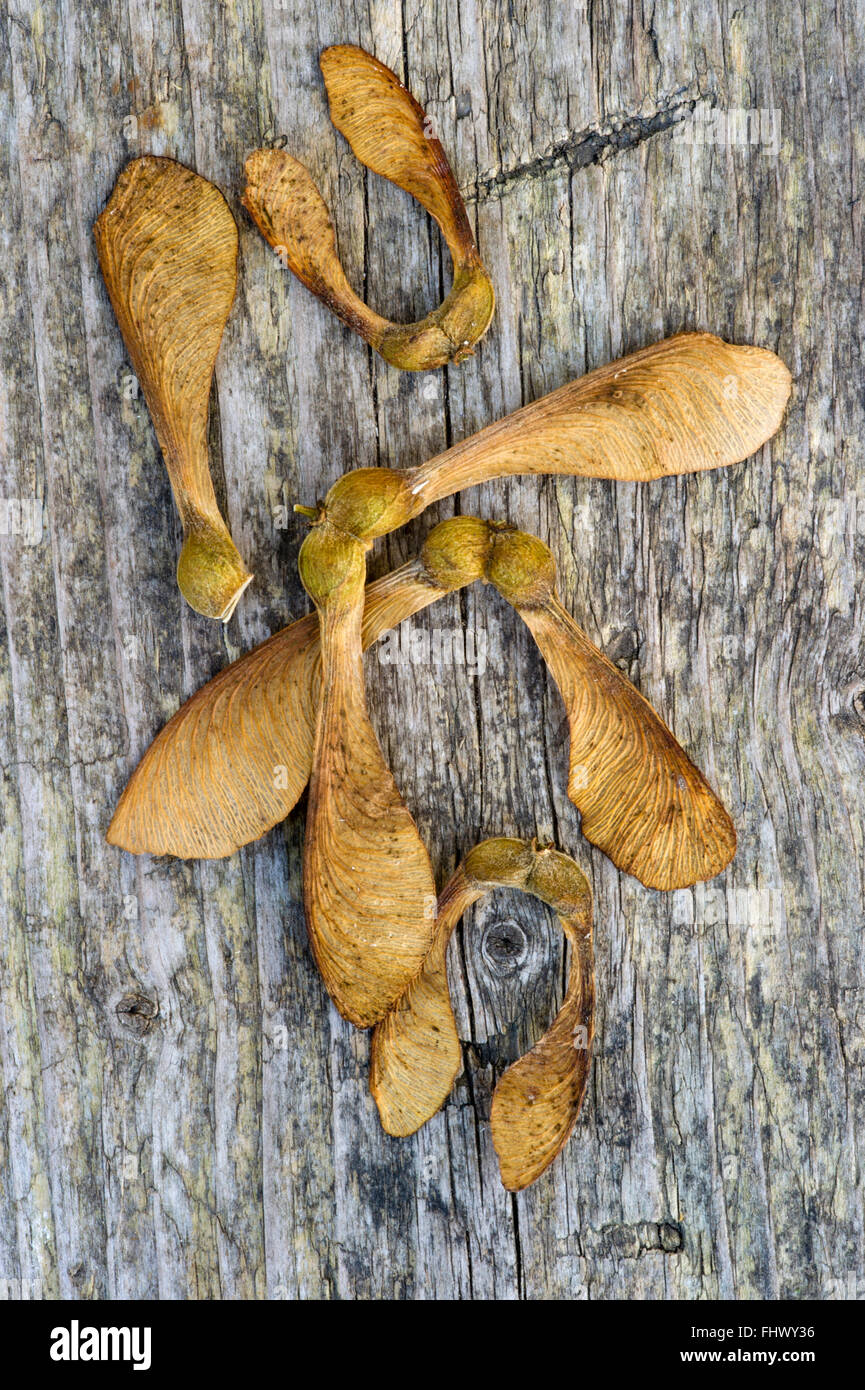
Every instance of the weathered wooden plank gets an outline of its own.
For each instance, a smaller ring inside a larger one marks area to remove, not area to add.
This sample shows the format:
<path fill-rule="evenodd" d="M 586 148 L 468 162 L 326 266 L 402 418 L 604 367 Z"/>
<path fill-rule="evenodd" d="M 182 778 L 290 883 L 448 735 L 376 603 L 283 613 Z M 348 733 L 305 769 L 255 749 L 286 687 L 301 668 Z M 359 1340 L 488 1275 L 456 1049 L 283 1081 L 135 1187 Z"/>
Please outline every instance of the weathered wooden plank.
<path fill-rule="evenodd" d="M 26 1281 L 51 1296 L 445 1298 L 831 1296 L 863 1279 L 863 716 L 862 247 L 860 155 L 865 56 L 862 3 L 655 4 L 393 3 L 174 0 L 105 7 L 14 1 L 0 17 L 0 315 L 0 497 L 46 501 L 44 538 L 0 534 L 0 880 L 0 1281 Z M 775 347 L 795 372 L 794 399 L 782 434 L 756 458 L 730 471 L 640 487 L 563 479 L 507 480 L 445 502 L 374 550 L 374 574 L 411 555 L 437 518 L 474 509 L 536 531 L 555 550 L 566 606 L 664 714 L 732 808 L 741 837 L 734 866 L 708 888 L 666 896 L 644 890 L 587 847 L 565 790 L 563 711 L 529 636 L 497 596 L 474 589 L 412 620 L 415 632 L 467 632 L 484 647 L 478 666 L 366 659 L 373 720 L 441 878 L 479 837 L 505 832 L 552 837 L 586 866 L 595 888 L 599 1018 L 591 1089 L 574 1140 L 536 1187 L 513 1199 L 500 1188 L 487 1123 L 494 1080 L 544 1026 L 562 997 L 563 948 L 539 905 L 502 893 L 473 912 L 451 946 L 455 1007 L 467 1065 L 446 1108 L 413 1140 L 384 1137 L 366 1087 L 368 1046 L 327 1004 L 304 938 L 299 872 L 304 806 L 258 844 L 218 866 L 129 858 L 101 841 L 115 799 L 141 752 L 179 702 L 225 662 L 307 607 L 294 567 L 303 532 L 289 507 L 316 499 L 348 466 L 412 463 L 596 364 L 684 326 Z M 100 279 L 89 230 L 125 160 L 148 149 L 186 160 L 225 189 L 241 230 L 241 284 L 218 363 L 211 432 L 218 491 L 256 581 L 225 633 L 185 609 L 173 583 L 179 534 L 159 453 Z M 321 46 L 357 40 L 395 67 L 425 104 L 450 154 L 498 293 L 497 318 L 474 359 L 444 373 L 401 377 L 360 345 L 278 265 L 239 207 L 244 156 L 282 134 L 328 198 L 351 280 L 381 312 L 414 317 L 438 299 L 449 273 L 437 232 L 408 197 L 363 171 L 330 124 L 316 60 Z"/>

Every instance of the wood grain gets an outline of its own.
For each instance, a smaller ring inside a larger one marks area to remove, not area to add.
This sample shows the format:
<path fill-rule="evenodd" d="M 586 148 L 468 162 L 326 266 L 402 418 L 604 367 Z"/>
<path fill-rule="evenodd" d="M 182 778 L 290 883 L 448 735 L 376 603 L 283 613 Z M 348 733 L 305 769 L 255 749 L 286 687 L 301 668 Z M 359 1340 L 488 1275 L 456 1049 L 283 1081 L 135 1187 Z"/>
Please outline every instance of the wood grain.
<path fill-rule="evenodd" d="M 323 2 L 294 12 L 267 0 L 10 4 L 0 9 L 0 451 L 0 496 L 38 502 L 43 538 L 0 534 L 0 1275 L 64 1297 L 585 1298 L 832 1297 L 865 1280 L 862 787 L 865 777 L 863 610 L 862 179 L 857 153 L 865 87 L 865 28 L 860 0 L 637 5 L 501 5 Z M 313 504 L 349 466 L 412 467 L 585 372 L 684 329 L 775 349 L 795 378 L 781 435 L 740 466 L 646 484 L 516 476 L 470 490 L 375 547 L 373 579 L 415 555 L 431 523 L 459 510 L 505 519 L 554 548 L 564 607 L 659 712 L 732 812 L 740 845 L 723 879 L 672 895 L 639 887 L 584 842 L 567 790 L 565 712 L 530 633 L 489 590 L 444 599 L 409 631 L 484 634 L 485 662 L 365 658 L 372 724 L 442 882 L 485 835 L 539 836 L 576 856 L 593 885 L 598 998 L 592 1079 L 574 1137 L 539 1182 L 515 1197 L 502 1191 L 488 1119 L 494 1083 L 548 1026 L 563 997 L 567 961 L 546 909 L 522 895 L 495 894 L 453 937 L 449 977 L 466 1066 L 449 1103 L 414 1139 L 387 1138 L 368 1092 L 368 1045 L 327 1002 L 306 942 L 299 885 L 304 811 L 230 860 L 192 865 L 126 856 L 103 839 L 121 790 L 157 731 L 208 678 L 308 609 L 295 570 L 305 526 L 287 515 L 294 500 Z M 184 609 L 174 578 L 181 537 L 159 448 L 100 276 L 90 230 L 129 158 L 148 153 L 178 158 L 224 191 L 240 229 L 240 290 L 218 355 L 209 442 L 217 501 L 255 581 L 226 629 Z M 332 209 L 344 270 L 375 311 L 408 322 L 438 303 L 450 273 L 437 229 L 412 199 L 362 169 L 330 122 L 317 54 L 336 42 L 358 42 L 393 68 L 435 120 L 498 296 L 495 320 L 473 359 L 439 374 L 400 375 L 366 349 L 277 262 L 239 205 L 245 157 L 284 136 Z M 754 140 L 737 138 L 729 113 L 764 110 Z M 159 1010 L 132 1027 L 124 1000 L 140 995 Z"/>

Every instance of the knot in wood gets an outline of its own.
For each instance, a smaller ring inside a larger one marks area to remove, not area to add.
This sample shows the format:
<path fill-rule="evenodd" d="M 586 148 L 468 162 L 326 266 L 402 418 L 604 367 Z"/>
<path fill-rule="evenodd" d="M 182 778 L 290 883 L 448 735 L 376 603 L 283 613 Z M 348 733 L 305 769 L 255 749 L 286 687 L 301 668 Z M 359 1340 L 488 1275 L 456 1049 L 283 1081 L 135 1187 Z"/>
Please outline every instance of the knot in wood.
<path fill-rule="evenodd" d="M 121 1026 L 137 1037 L 143 1037 L 151 1031 L 159 1011 L 157 1002 L 139 993 L 128 993 L 123 996 L 115 1007 L 115 1013 Z"/>
<path fill-rule="evenodd" d="M 526 934 L 522 927 L 512 918 L 504 918 L 491 923 L 485 928 L 481 942 L 481 954 L 485 964 L 494 977 L 503 978 L 517 973 L 525 963 L 528 953 L 528 942 Z"/>

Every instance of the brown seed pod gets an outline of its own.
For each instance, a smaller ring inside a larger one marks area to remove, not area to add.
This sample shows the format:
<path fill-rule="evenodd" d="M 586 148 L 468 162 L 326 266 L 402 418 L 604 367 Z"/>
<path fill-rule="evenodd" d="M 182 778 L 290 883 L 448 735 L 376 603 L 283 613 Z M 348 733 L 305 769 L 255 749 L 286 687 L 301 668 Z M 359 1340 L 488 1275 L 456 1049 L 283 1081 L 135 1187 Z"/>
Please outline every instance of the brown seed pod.
<path fill-rule="evenodd" d="M 736 853 L 736 834 L 731 818 L 706 781 L 652 707 L 597 648 L 561 606 L 555 588 L 555 570 L 549 550 L 538 539 L 516 531 L 497 534 L 486 575 L 529 626 L 563 698 L 570 727 L 569 797 L 582 813 L 582 834 L 606 853 L 617 866 L 651 887 L 671 891 L 718 875 Z"/>
<path fill-rule="evenodd" d="M 319 613 L 322 665 L 321 694 L 314 745 L 304 852 L 304 900 L 308 933 L 324 982 L 339 1011 L 358 1027 L 368 1027 L 381 1018 L 423 962 L 435 924 L 435 887 L 428 855 L 384 759 L 367 713 L 362 658 L 362 619 L 364 604 L 365 545 L 324 521 L 316 525 L 300 549 L 299 575 Z"/>
<path fill-rule="evenodd" d="M 491 1117 L 493 1141 L 498 1155 L 502 1181 L 509 1190 L 520 1190 L 536 1180 L 562 1149 L 576 1122 L 588 1079 L 594 1023 L 594 984 L 591 894 L 587 880 L 572 859 L 549 848 L 514 839 L 490 839 L 479 845 L 468 855 L 439 896 L 435 937 L 423 966 L 389 1014 L 374 1030 L 369 1085 L 386 1132 L 400 1136 L 412 1134 L 442 1106 L 461 1067 L 461 1051 L 450 1000 L 446 968 L 447 943 L 468 907 L 496 887 L 513 887 L 534 895 L 553 908 L 572 949 L 565 1001 L 546 1035 L 503 1075 L 494 1093 Z"/>
<path fill-rule="evenodd" d="M 641 482 L 726 466 L 746 458 L 777 432 L 791 388 L 790 372 L 774 353 L 760 348 L 733 346 L 710 334 L 685 333 L 643 349 L 572 382 L 491 425 L 416 468 L 398 471 L 372 468 L 348 472 L 333 485 L 325 500 L 324 513 L 337 525 L 366 540 L 386 534 L 381 515 L 372 504 L 380 488 L 388 496 L 388 527 L 394 529 L 419 515 L 428 505 L 463 489 L 511 474 L 561 474 Z M 375 517 L 375 529 L 364 531 L 368 517 Z"/>
<path fill-rule="evenodd" d="M 546 546 L 527 534 L 471 517 L 456 517 L 441 523 L 429 535 L 419 558 L 367 588 L 361 641 L 365 648 L 390 627 L 453 590 L 480 579 L 493 583 L 529 625 L 564 699 L 571 732 L 569 795 L 582 813 L 582 832 L 626 871 L 657 888 L 682 887 L 720 872 L 735 851 L 735 830 L 724 807 L 656 713 L 562 609 L 556 594 L 554 561 Z M 218 675 L 184 706 L 154 741 L 123 793 L 108 832 L 109 841 L 134 852 L 169 853 L 185 857 L 220 857 L 257 838 L 291 811 L 309 778 L 321 680 L 318 624 L 312 615 L 285 629 Z"/>
<path fill-rule="evenodd" d="M 315 612 L 286 627 L 223 670 L 188 700 L 151 743 L 123 792 L 107 832 L 107 841 L 133 853 L 168 854 L 184 858 L 221 858 L 260 837 L 289 815 L 309 781 L 321 682 L 321 663 L 318 616 Z M 362 636 L 363 648 L 446 592 L 432 587 L 418 559 L 367 586 Z"/>
<path fill-rule="evenodd" d="M 778 430 L 791 389 L 790 371 L 773 352 L 758 347 L 733 345 L 709 333 L 681 333 L 599 368 L 498 421 L 406 474 L 417 508 L 492 478 L 517 474 L 563 474 L 619 480 L 646 481 L 726 466 L 748 458 Z"/>
<path fill-rule="evenodd" d="M 488 327 L 494 310 L 494 290 L 478 254 L 461 195 L 440 142 L 435 138 L 422 108 L 389 68 L 358 47 L 338 44 L 323 51 L 320 62 L 329 99 L 331 119 L 362 163 L 416 198 L 439 224 L 453 259 L 454 283 L 444 302 L 422 320 L 408 325 L 393 324 L 370 309 L 351 289 L 338 258 L 334 230 L 326 205 L 306 168 L 282 149 L 256 150 L 246 163 L 247 184 L 243 201 L 262 234 L 296 276 L 344 322 L 395 367 L 414 371 L 443 366 L 469 356 Z"/>
<path fill-rule="evenodd" d="M 184 530 L 184 542 L 177 569 L 178 584 L 189 605 L 206 616 L 228 621 L 251 579 L 218 510 L 209 468 L 207 425 L 210 388 L 220 340 L 235 296 L 237 269 L 237 229 L 225 199 L 211 183 L 171 159 L 146 156 L 128 163 L 94 229 L 99 261 L 117 320 L 152 418 Z"/>

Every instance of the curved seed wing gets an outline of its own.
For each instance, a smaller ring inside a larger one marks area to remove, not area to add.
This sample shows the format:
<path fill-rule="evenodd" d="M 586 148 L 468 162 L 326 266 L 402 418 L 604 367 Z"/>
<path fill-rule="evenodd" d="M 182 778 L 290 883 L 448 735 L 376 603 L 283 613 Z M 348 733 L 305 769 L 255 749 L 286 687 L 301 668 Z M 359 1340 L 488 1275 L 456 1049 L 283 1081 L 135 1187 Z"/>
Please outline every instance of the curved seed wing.
<path fill-rule="evenodd" d="M 180 584 L 191 605 L 208 616 L 228 617 L 249 577 L 218 510 L 209 469 L 207 433 L 209 394 L 218 348 L 236 291 L 238 236 L 233 216 L 218 188 L 172 159 L 146 156 L 127 164 L 93 229 L 100 265 L 127 349 L 154 423 L 190 548 L 181 563 Z"/>
<path fill-rule="evenodd" d="M 219 189 L 189 169 L 169 159 L 148 156 L 132 161 L 122 172 L 106 208 L 93 226 L 102 273 L 131 359 L 150 410 L 163 452 L 177 464 L 186 488 L 213 500 L 207 459 L 206 430 L 210 387 L 218 349 L 236 291 L 238 235 L 233 217 Z"/>
<path fill-rule="evenodd" d="M 321 678 L 318 616 L 314 613 L 285 628 L 222 671 L 188 700 L 151 743 L 123 792 L 106 836 L 109 842 L 134 853 L 169 854 L 184 858 L 220 858 L 260 837 L 289 814 L 305 788 L 310 774 Z M 445 594 L 422 577 L 422 570 L 415 561 L 367 586 L 362 639 L 366 648 L 389 629 Z"/>
<path fill-rule="evenodd" d="M 169 854 L 184 858 L 221 858 L 260 836 L 289 814 L 307 784 L 312 758 L 317 696 L 320 683 L 320 656 L 317 615 L 310 615 L 280 632 L 217 675 L 179 710 L 149 747 L 122 794 L 107 833 L 108 842 L 135 853 Z"/>
<path fill-rule="evenodd" d="M 461 1050 L 450 999 L 446 968 L 447 948 L 453 931 L 467 908 L 483 894 L 483 890 L 469 886 L 458 872 L 439 899 L 434 940 L 421 969 L 385 1018 L 374 1029 L 370 1060 L 370 1090 L 378 1107 L 382 1128 L 393 1136 L 409 1136 L 435 1114 L 447 1098 L 461 1066 Z"/>
<path fill-rule="evenodd" d="M 495 1088 L 491 1110 L 492 1137 L 499 1160 L 502 1183 L 508 1190 L 519 1191 L 536 1181 L 562 1149 L 574 1128 L 584 1097 L 589 1074 L 594 1026 L 594 970 L 591 934 L 577 933 L 568 918 L 559 918 L 571 943 L 572 953 L 566 998 L 549 1031 L 532 1049 L 509 1068 Z"/>
<path fill-rule="evenodd" d="M 349 327 L 369 340 L 379 339 L 388 322 L 367 307 L 351 288 L 339 260 L 334 229 L 327 206 L 307 169 L 284 150 L 274 148 L 256 150 L 245 163 L 246 186 L 242 201 L 264 237 L 279 254 L 289 269 Z"/>
<path fill-rule="evenodd" d="M 417 199 L 440 226 L 457 265 L 474 253 L 474 240 L 459 190 L 442 146 L 432 131 L 432 124 L 420 105 L 390 69 L 359 47 L 351 45 L 335 45 L 324 50 L 319 60 L 328 95 L 332 122 L 349 143 L 356 157 L 374 172 L 386 178 Z"/>
<path fill-rule="evenodd" d="M 517 608 L 533 634 L 562 695 L 571 729 L 569 796 L 582 814 L 581 832 L 608 855 L 619 868 L 635 876 L 648 887 L 667 890 L 688 886 L 720 873 L 736 852 L 736 834 L 731 818 L 706 781 L 652 707 L 593 644 L 553 597 L 537 608 Z"/>
<path fill-rule="evenodd" d="M 351 610 L 330 615 L 321 609 L 323 681 L 313 760 L 304 855 L 304 897 L 309 937 L 326 986 L 339 1011 L 358 1027 L 370 1027 L 384 1015 L 420 968 L 431 944 L 435 923 L 435 887 L 428 855 L 383 756 L 367 713 L 361 655 L 359 612 Z"/>
<path fill-rule="evenodd" d="M 751 455 L 778 430 L 791 387 L 790 372 L 774 353 L 757 347 L 732 345 L 706 333 L 685 333 L 647 347 L 572 382 L 495 423 L 408 473 L 417 502 L 415 516 L 433 501 L 496 477 L 515 474 L 569 474 L 612 479 L 643 481 L 730 465 Z"/>

